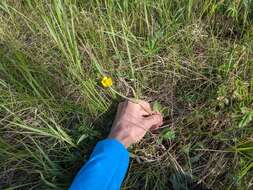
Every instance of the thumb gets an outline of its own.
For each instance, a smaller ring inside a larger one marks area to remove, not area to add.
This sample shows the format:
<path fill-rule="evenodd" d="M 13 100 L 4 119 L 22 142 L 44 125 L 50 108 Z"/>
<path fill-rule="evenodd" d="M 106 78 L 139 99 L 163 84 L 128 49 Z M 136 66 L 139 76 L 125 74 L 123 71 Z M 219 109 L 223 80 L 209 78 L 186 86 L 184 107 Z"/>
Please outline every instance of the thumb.
<path fill-rule="evenodd" d="M 145 117 L 145 121 L 144 122 L 145 128 L 149 129 L 152 128 L 157 128 L 162 125 L 163 121 L 162 115 L 159 113 L 155 113 L 157 114 L 148 115 L 150 116 Z"/>

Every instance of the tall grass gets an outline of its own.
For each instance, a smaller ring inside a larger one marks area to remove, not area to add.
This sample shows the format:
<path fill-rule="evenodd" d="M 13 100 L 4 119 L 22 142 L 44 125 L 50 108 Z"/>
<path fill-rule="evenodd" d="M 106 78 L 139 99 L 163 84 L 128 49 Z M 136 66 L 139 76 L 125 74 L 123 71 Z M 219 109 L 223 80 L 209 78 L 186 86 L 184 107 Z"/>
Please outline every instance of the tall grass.
<path fill-rule="evenodd" d="M 121 189 L 187 189 L 195 181 L 213 189 L 251 189 L 253 181 L 252 174 L 253 167 L 252 130 L 253 111 L 252 106 L 253 96 L 252 62 L 253 58 L 252 29 L 252 0 L 218 1 L 214 0 L 156 1 L 120 1 L 108 0 L 104 1 L 54 0 L 33 1 L 29 0 L 17 1 L 5 0 L 0 2 L 0 166 L 0 189 L 67 189 L 75 173 L 88 157 L 95 143 L 100 139 L 105 138 L 113 119 L 115 106 L 119 100 L 129 97 L 141 98 L 151 102 L 158 102 L 165 115 L 165 128 L 153 135 L 148 134 L 142 142 L 130 148 L 132 157 L 129 172 Z M 106 89 L 101 87 L 100 81 L 103 76 L 112 76 L 114 87 Z M 171 136 L 167 134 L 168 128 Z"/>

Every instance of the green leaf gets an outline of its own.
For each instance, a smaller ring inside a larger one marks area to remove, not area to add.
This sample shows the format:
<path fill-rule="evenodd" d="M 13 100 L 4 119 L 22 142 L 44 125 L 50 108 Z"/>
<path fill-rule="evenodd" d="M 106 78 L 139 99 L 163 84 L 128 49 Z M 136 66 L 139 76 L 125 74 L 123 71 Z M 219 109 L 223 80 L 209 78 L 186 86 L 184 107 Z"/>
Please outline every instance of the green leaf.
<path fill-rule="evenodd" d="M 153 111 L 156 111 L 161 113 L 162 111 L 162 105 L 157 101 L 156 100 L 153 104 Z"/>
<path fill-rule="evenodd" d="M 85 139 L 89 137 L 87 134 L 85 134 L 81 135 L 81 136 L 77 141 L 77 145 L 81 144 L 79 143 L 81 142 Z"/>
<path fill-rule="evenodd" d="M 175 139 L 176 135 L 175 136 L 175 131 L 174 131 L 169 128 L 165 128 L 160 134 L 158 138 L 158 143 L 161 144 L 163 140 L 171 140 Z"/>
<path fill-rule="evenodd" d="M 239 128 L 242 128 L 248 125 L 252 120 L 253 112 L 251 111 L 247 112 L 246 112 L 243 117 L 239 124 Z"/>
<path fill-rule="evenodd" d="M 168 128 L 168 130 L 167 128 L 165 132 L 163 132 L 162 137 L 164 140 L 170 140 L 175 138 L 176 136 L 175 137 L 175 132 Z"/>
<path fill-rule="evenodd" d="M 159 112 L 160 113 L 165 117 L 169 116 L 169 114 L 170 112 L 168 107 L 164 107 L 157 101 L 156 100 L 153 104 L 153 111 Z"/>

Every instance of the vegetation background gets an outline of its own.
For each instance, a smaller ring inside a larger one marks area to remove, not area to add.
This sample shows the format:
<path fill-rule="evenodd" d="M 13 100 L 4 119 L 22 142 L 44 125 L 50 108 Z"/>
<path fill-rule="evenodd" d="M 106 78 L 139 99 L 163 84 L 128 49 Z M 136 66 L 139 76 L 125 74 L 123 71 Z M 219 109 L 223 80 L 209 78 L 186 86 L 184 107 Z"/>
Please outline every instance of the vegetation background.
<path fill-rule="evenodd" d="M 122 187 L 123 190 L 131 189 L 181 190 L 186 189 L 193 181 L 201 183 L 214 190 L 253 190 L 253 129 L 252 125 L 253 111 L 253 6 L 252 0 L 92 0 L 1 0 L 0 7 L 0 189 L 10 190 L 19 189 L 67 189 L 75 173 L 88 158 L 91 151 L 97 141 L 106 137 L 113 119 L 117 103 L 127 97 L 141 98 L 154 103 L 154 108 L 162 111 L 165 117 L 165 126 L 155 134 L 148 134 L 142 142 L 129 149 L 132 158 L 128 174 Z M 99 82 L 103 76 L 112 76 L 114 85 L 110 88 L 102 88 Z"/>

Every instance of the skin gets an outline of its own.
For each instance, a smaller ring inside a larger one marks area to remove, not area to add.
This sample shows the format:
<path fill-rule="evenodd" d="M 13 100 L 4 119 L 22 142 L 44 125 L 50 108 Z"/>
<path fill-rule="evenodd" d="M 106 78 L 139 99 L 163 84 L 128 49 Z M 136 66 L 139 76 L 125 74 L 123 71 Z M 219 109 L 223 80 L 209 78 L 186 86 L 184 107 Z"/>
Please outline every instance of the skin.
<path fill-rule="evenodd" d="M 110 133 L 108 137 L 109 138 L 113 138 L 118 140 L 119 141 L 127 148 L 133 144 L 138 142 L 143 138 L 147 131 L 151 130 L 155 130 L 163 124 L 163 119 L 162 115 L 158 112 L 156 112 L 152 111 L 150 104 L 148 102 L 140 100 L 136 103 L 130 101 L 126 101 L 122 102 L 118 105 L 118 108 L 116 116 Z"/>

